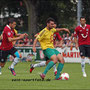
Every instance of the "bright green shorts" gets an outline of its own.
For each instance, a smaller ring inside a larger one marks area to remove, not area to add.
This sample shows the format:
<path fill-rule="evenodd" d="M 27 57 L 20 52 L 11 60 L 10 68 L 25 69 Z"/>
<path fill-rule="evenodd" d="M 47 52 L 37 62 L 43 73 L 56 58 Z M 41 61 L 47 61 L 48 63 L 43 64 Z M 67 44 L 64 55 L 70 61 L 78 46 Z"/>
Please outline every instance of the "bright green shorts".
<path fill-rule="evenodd" d="M 56 55 L 56 56 L 61 53 L 55 49 L 48 48 L 45 50 L 43 50 L 43 52 L 45 56 L 46 57 L 50 59 L 52 57 L 50 56 Z"/>

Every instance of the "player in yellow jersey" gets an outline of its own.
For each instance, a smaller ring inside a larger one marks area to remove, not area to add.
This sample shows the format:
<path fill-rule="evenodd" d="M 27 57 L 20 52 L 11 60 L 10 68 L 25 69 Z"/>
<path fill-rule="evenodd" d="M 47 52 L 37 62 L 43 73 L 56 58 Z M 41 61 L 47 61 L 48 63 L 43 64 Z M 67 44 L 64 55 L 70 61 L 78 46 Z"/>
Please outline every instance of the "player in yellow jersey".
<path fill-rule="evenodd" d="M 47 64 L 46 68 L 42 74 L 40 74 L 41 78 L 44 79 L 46 74 L 48 71 L 49 70 L 53 67 L 53 65 L 57 63 L 58 60 L 59 62 L 57 69 L 57 74 L 55 79 L 58 80 L 60 80 L 60 77 L 59 77 L 64 65 L 64 60 L 60 53 L 61 52 L 58 52 L 55 48 L 54 50 L 53 39 L 53 34 L 56 32 L 64 31 L 63 30 L 68 32 L 69 34 L 70 32 L 68 29 L 64 28 L 55 28 L 57 29 L 53 28 L 54 26 L 55 21 L 54 20 L 53 18 L 48 18 L 46 24 L 47 22 L 47 25 L 39 34 L 34 41 L 33 46 L 33 51 L 36 52 L 36 48 L 35 48 L 37 41 L 39 41 L 42 49 L 45 56 L 46 57 L 47 57 L 51 60 L 53 61 L 51 61 Z"/>

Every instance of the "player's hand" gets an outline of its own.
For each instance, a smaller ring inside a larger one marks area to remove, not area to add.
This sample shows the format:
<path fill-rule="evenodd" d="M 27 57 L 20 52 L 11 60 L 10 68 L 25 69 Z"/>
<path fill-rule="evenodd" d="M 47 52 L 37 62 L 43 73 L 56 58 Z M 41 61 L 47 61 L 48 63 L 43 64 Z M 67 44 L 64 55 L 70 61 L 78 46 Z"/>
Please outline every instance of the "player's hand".
<path fill-rule="evenodd" d="M 33 52 L 36 52 L 36 47 L 33 47 Z"/>
<path fill-rule="evenodd" d="M 75 45 L 76 50 L 78 50 L 78 44 Z"/>
<path fill-rule="evenodd" d="M 54 47 L 55 48 L 58 46 L 55 44 Z"/>
<path fill-rule="evenodd" d="M 70 33 L 69 29 L 64 28 L 65 31 L 69 33 Z"/>
<path fill-rule="evenodd" d="M 62 48 L 64 46 L 62 44 L 58 44 L 60 45 L 58 46 Z"/>
<path fill-rule="evenodd" d="M 35 38 L 40 34 L 35 34 L 34 36 Z"/>
<path fill-rule="evenodd" d="M 21 34 L 19 38 L 22 39 L 24 38 L 24 34 Z"/>
<path fill-rule="evenodd" d="M 26 36 L 28 36 L 28 34 L 26 33 L 23 34 Z"/>

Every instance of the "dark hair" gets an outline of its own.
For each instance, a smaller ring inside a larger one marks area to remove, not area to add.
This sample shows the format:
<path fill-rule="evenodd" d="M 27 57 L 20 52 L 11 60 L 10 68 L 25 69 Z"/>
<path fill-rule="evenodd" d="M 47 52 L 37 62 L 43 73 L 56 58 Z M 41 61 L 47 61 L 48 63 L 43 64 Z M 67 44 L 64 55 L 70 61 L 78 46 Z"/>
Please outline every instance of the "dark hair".
<path fill-rule="evenodd" d="M 53 23 L 57 25 L 57 22 L 55 22 Z"/>
<path fill-rule="evenodd" d="M 12 23 L 17 21 L 13 18 L 9 18 L 8 23 L 7 21 L 8 26 L 11 22 Z"/>
<path fill-rule="evenodd" d="M 80 20 L 83 18 L 86 20 L 87 19 L 83 16 L 79 18 L 81 19 Z"/>
<path fill-rule="evenodd" d="M 56 22 L 55 21 L 53 18 L 49 17 L 46 21 L 46 23 L 50 23 L 50 21 Z"/>

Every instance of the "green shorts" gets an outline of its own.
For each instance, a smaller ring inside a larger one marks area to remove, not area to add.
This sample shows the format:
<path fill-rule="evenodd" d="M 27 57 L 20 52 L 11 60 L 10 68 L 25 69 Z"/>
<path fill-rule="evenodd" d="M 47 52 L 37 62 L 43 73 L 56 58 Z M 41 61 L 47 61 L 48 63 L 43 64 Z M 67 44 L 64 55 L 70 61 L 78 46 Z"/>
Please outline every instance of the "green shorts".
<path fill-rule="evenodd" d="M 50 59 L 52 57 L 50 56 L 56 55 L 56 56 L 61 53 L 55 49 L 48 48 L 45 50 L 43 50 L 43 52 L 45 56 L 46 57 Z"/>

